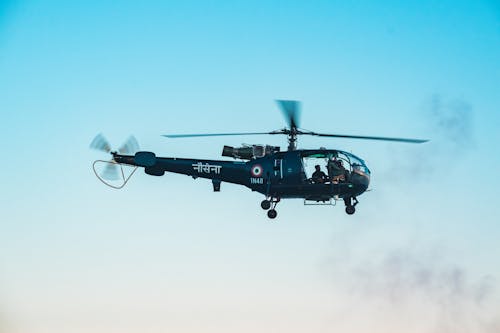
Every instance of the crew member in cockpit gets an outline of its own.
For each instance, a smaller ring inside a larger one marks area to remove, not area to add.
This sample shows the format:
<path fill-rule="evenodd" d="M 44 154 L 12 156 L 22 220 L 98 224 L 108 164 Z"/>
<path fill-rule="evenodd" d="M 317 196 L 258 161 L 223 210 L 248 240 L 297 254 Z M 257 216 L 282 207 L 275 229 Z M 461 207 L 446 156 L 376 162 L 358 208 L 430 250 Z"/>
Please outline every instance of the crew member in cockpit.
<path fill-rule="evenodd" d="M 320 165 L 316 165 L 315 168 L 316 169 L 314 173 L 312 175 L 312 181 L 315 183 L 325 183 L 327 179 L 327 178 L 326 174 L 322 171 L 321 170 Z"/>
<path fill-rule="evenodd" d="M 342 160 L 339 160 L 335 158 L 333 158 L 328 161 L 328 163 L 327 167 L 330 179 L 335 183 L 336 182 L 345 181 L 347 180 L 348 172 L 343 165 Z"/>

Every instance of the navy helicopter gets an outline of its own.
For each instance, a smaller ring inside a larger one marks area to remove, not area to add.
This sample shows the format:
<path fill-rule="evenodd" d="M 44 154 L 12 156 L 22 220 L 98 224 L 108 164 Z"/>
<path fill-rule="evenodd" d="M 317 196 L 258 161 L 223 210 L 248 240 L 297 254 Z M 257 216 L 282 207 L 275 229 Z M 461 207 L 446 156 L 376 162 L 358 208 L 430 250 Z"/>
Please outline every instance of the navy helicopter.
<path fill-rule="evenodd" d="M 265 199 L 261 203 L 262 209 L 267 210 L 268 218 L 273 219 L 277 216 L 276 206 L 281 199 L 298 198 L 303 199 L 305 204 L 334 204 L 338 201 L 344 201 L 346 214 L 353 215 L 358 202 L 357 198 L 367 190 L 370 182 L 370 170 L 362 159 L 348 152 L 334 149 L 297 149 L 297 138 L 301 135 L 323 137 L 374 140 L 411 143 L 422 143 L 428 140 L 316 133 L 299 128 L 300 102 L 291 100 L 278 100 L 277 102 L 288 122 L 288 127 L 270 132 L 185 134 L 162 135 L 168 138 L 263 135 L 286 135 L 288 140 L 288 149 L 282 152 L 279 147 L 267 145 L 246 145 L 236 148 L 229 146 L 223 146 L 222 156 L 232 158 L 236 160 L 210 160 L 170 157 L 157 157 L 154 152 L 138 151 L 139 147 L 134 137 L 130 137 L 127 142 L 116 151 L 112 151 L 106 139 L 99 133 L 89 147 L 112 154 L 110 161 L 98 160 L 94 162 L 93 167 L 96 176 L 107 185 L 117 189 L 123 188 L 138 167 L 144 168 L 146 174 L 154 176 L 162 176 L 167 172 L 179 173 L 193 177 L 211 179 L 214 191 L 219 193 L 222 181 L 245 186 L 264 195 Z M 134 167 L 133 171 L 126 177 L 122 165 Z M 106 163 L 106 166 L 100 174 L 96 168 L 96 163 Z M 115 185 L 109 181 L 121 179 L 121 185 Z M 328 172 L 323 173 L 321 166 Z"/>

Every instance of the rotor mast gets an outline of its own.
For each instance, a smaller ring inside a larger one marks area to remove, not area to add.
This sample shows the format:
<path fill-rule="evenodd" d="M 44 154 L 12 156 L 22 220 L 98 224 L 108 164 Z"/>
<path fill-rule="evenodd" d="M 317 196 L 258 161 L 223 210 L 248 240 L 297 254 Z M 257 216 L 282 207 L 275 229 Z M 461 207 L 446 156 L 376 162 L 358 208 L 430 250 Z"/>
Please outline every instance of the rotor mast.
<path fill-rule="evenodd" d="M 293 151 L 297 149 L 297 130 L 296 128 L 292 128 L 287 134 L 288 134 L 288 143 L 289 143 L 288 147 L 288 151 Z"/>

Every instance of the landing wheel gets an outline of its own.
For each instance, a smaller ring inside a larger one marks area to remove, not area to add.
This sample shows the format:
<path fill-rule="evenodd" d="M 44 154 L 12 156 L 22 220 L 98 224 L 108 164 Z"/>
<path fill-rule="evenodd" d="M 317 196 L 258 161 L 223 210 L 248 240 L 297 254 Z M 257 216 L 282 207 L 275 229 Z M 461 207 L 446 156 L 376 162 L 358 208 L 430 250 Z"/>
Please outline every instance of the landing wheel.
<path fill-rule="evenodd" d="M 263 200 L 261 203 L 261 208 L 265 210 L 268 210 L 271 206 L 271 202 L 268 200 Z"/>
<path fill-rule="evenodd" d="M 355 213 L 355 207 L 353 206 L 346 206 L 345 210 L 348 215 L 351 215 Z"/>
<path fill-rule="evenodd" d="M 272 219 L 276 218 L 277 214 L 277 211 L 274 209 L 270 209 L 267 213 L 268 217 L 271 219 Z"/>

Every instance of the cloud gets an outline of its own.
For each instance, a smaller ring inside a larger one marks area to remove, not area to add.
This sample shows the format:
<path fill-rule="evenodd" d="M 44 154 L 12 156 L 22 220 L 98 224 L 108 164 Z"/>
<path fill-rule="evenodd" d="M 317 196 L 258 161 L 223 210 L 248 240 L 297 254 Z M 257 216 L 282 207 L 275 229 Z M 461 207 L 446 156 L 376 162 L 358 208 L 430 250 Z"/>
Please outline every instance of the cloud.
<path fill-rule="evenodd" d="M 474 147 L 474 109 L 470 103 L 460 98 L 447 99 L 436 93 L 424 103 L 419 114 L 420 122 L 427 132 L 424 136 L 431 141 L 417 146 L 399 146 L 391 145 L 388 153 L 390 166 L 384 169 L 383 177 L 385 181 L 391 181 L 395 183 L 399 183 L 409 180 L 429 180 L 443 177 L 456 167 L 456 161 L 465 158 Z"/>
<path fill-rule="evenodd" d="M 344 299 L 349 299 L 341 305 L 342 315 L 336 314 L 335 325 L 345 332 L 375 332 L 464 333 L 488 333 L 499 332 L 500 320 L 499 304 L 496 293 L 496 280 L 493 276 L 485 275 L 472 278 L 466 268 L 447 259 L 446 252 L 440 247 L 418 249 L 417 247 L 407 246 L 379 252 L 370 250 L 370 255 L 364 254 L 362 260 L 352 256 L 347 260 L 336 261 L 332 276 Z"/>
<path fill-rule="evenodd" d="M 424 116 L 428 126 L 435 134 L 441 145 L 444 145 L 451 149 L 455 149 L 466 150 L 472 148 L 473 138 L 473 109 L 470 103 L 462 99 L 457 99 L 447 100 L 437 94 L 432 97 L 424 111 Z"/>

